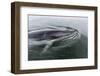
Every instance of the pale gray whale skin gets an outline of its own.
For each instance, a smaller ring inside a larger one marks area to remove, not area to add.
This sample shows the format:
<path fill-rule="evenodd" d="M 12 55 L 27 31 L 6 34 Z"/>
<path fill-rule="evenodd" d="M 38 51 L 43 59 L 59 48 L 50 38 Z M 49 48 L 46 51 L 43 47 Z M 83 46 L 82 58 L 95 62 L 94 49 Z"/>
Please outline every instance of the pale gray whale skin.
<path fill-rule="evenodd" d="M 39 28 L 28 32 L 29 43 L 28 44 L 29 49 L 31 49 L 33 47 L 45 46 L 44 47 L 41 53 L 41 54 L 45 53 L 45 52 L 49 50 L 47 49 L 54 49 L 52 50 L 60 49 L 66 47 L 71 47 L 73 45 L 80 39 L 81 35 L 79 31 L 78 30 L 71 27 L 69 27 L 65 26 L 67 27 L 63 26 L 65 27 L 59 26 L 48 26 L 50 27 L 42 28 L 43 29 Z"/>

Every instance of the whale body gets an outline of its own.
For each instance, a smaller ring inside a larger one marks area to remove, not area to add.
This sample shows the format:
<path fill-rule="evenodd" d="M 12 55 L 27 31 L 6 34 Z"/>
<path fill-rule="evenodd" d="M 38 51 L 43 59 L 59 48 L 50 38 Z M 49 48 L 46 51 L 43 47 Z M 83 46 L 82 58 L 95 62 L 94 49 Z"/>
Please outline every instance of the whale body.
<path fill-rule="evenodd" d="M 76 29 L 71 27 L 69 27 L 65 26 L 67 27 L 62 26 L 64 27 L 60 26 L 53 26 L 51 27 L 41 28 L 29 31 L 28 34 L 29 41 L 28 45 L 29 49 L 36 47 L 43 46 L 44 46 L 44 47 L 41 53 L 45 53 L 44 52 L 48 51 L 48 49 L 52 49 L 55 50 L 60 49 L 66 47 L 70 47 L 76 43 L 80 38 L 81 36 L 80 32 Z"/>

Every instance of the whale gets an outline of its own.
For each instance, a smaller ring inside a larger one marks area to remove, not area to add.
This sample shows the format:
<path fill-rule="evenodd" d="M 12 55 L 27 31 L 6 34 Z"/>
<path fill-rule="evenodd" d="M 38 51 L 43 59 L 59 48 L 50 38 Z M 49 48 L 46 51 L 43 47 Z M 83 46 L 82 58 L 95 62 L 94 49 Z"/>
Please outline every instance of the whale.
<path fill-rule="evenodd" d="M 54 50 L 61 49 L 66 47 L 70 47 L 79 41 L 81 37 L 81 34 L 78 29 L 73 28 L 68 26 L 47 26 L 49 27 L 39 28 L 39 27 L 36 29 L 32 30 L 28 32 L 28 39 L 29 37 L 28 48 L 30 49 L 36 47 L 40 48 L 38 47 L 43 46 L 43 49 L 40 53 L 42 54 L 46 52 L 47 50 L 48 52 L 48 49 Z M 33 49 L 32 51 L 34 51 Z"/>

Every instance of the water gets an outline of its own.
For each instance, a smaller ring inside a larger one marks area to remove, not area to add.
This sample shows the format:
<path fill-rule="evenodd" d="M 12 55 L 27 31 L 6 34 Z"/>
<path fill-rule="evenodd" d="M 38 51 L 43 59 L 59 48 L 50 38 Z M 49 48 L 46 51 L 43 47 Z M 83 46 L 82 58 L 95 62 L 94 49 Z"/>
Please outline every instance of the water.
<path fill-rule="evenodd" d="M 68 26 L 76 29 L 80 32 L 81 36 L 81 37 L 74 45 L 66 46 L 68 47 L 56 48 L 54 49 L 53 47 L 57 45 L 60 45 L 58 44 L 54 44 L 55 41 L 49 41 L 46 43 L 45 41 L 43 42 L 38 43 L 40 44 L 44 44 L 42 45 L 37 46 L 39 44 L 37 43 L 37 45 L 36 45 L 35 41 L 34 43 L 33 40 L 29 38 L 28 53 L 28 60 L 45 60 L 60 59 L 72 59 L 83 58 L 87 58 L 88 56 L 88 32 L 87 34 L 88 30 L 88 18 L 86 17 L 60 17 L 48 16 L 50 17 L 46 16 L 33 16 L 35 15 L 29 17 L 29 29 L 28 31 L 36 30 L 37 26 L 38 27 L 44 28 L 48 26 L 46 25 L 51 25 L 48 27 L 52 28 L 52 26 Z M 72 41 L 68 42 L 67 44 L 63 42 L 63 45 L 62 46 L 68 45 L 72 43 L 70 42 L 74 42 Z M 59 43 L 61 42 L 56 42 Z"/>

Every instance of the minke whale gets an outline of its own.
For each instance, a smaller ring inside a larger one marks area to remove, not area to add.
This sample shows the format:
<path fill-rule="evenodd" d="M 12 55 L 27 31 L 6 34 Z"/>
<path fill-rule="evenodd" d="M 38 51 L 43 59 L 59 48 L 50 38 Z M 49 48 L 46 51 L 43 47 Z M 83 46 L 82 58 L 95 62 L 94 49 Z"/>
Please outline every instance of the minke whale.
<path fill-rule="evenodd" d="M 28 48 L 30 49 L 34 47 L 38 47 L 39 49 L 39 46 L 44 46 L 42 51 L 40 53 L 42 54 L 46 52 L 47 51 L 49 50 L 47 49 L 51 49 L 55 50 L 60 49 L 66 47 L 70 47 L 75 44 L 78 40 L 80 40 L 81 35 L 79 31 L 79 30 L 76 29 L 71 27 L 63 26 L 49 26 L 42 28 L 37 27 L 39 28 L 32 30 L 28 32 L 28 39 L 29 37 Z"/>

